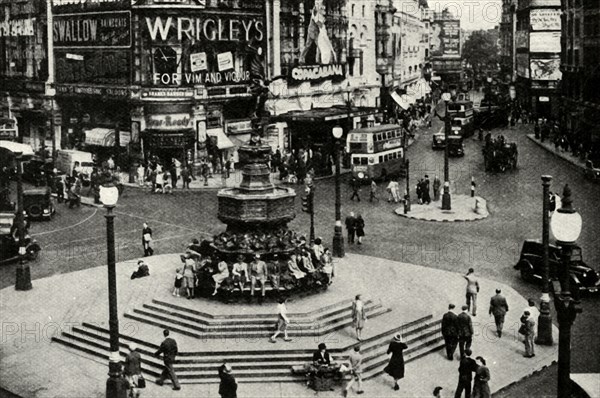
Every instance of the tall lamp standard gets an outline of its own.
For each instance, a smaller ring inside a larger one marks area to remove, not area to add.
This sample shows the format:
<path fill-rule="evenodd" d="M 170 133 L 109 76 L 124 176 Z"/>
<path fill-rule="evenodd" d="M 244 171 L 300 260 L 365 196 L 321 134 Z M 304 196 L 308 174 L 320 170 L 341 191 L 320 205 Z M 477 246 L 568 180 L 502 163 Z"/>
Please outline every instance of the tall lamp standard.
<path fill-rule="evenodd" d="M 538 330 L 536 343 L 540 345 L 547 345 L 551 346 L 553 344 L 552 331 L 552 318 L 550 310 L 549 281 L 549 265 L 548 261 L 549 253 L 549 188 L 552 177 L 548 175 L 541 176 L 543 188 L 543 223 L 542 234 L 543 256 L 543 264 L 544 270 L 540 310 L 540 314 L 538 318 Z"/>
<path fill-rule="evenodd" d="M 23 198 L 23 183 L 22 178 L 23 170 L 22 153 L 16 153 L 15 157 L 17 164 L 17 211 L 16 218 L 18 231 L 19 245 L 19 264 L 16 269 L 16 278 L 15 289 L 19 291 L 24 291 L 31 290 L 32 286 L 30 268 L 29 264 L 25 260 L 26 249 L 25 242 L 25 224 Z"/>
<path fill-rule="evenodd" d="M 452 94 L 447 92 L 440 95 L 445 104 L 445 114 L 443 118 L 439 118 L 444 121 L 444 135 L 445 139 L 444 162 L 444 189 L 442 197 L 442 210 L 451 210 L 451 198 L 449 190 L 449 134 L 451 127 L 451 117 L 449 113 L 448 106 L 452 98 Z"/>
<path fill-rule="evenodd" d="M 340 140 L 343 134 L 343 129 L 339 126 L 335 126 L 332 130 L 332 134 L 335 140 L 335 195 L 335 222 L 333 242 L 332 249 L 333 247 L 333 256 L 340 258 L 344 257 L 345 253 L 344 246 L 344 241 L 342 232 L 341 209 L 341 196 L 340 165 Z"/>
<path fill-rule="evenodd" d="M 128 384 L 122 374 L 121 369 L 119 347 L 119 330 L 117 300 L 116 265 L 115 252 L 114 214 L 113 210 L 117 203 L 119 194 L 118 188 L 111 182 L 100 187 L 100 201 L 107 210 L 106 216 L 107 248 L 108 282 L 109 306 L 109 331 L 110 345 L 109 368 L 109 377 L 106 384 L 106 398 L 126 398 L 128 389 Z"/>
<path fill-rule="evenodd" d="M 570 258 L 572 254 L 572 249 L 581 232 L 582 226 L 581 216 L 572 207 L 571 190 L 567 183 L 563 192 L 562 207 L 553 214 L 550 223 L 551 230 L 556 239 L 557 244 L 561 247 L 562 261 L 560 272 L 560 282 L 553 281 L 555 299 L 554 302 L 559 324 L 558 382 L 557 391 L 557 397 L 570 397 L 570 390 L 571 384 L 570 373 L 571 351 L 571 327 L 578 313 L 582 312 L 579 301 L 573 298 L 570 291 Z"/>
<path fill-rule="evenodd" d="M 487 90 L 488 108 L 488 114 L 491 113 L 491 101 L 492 87 L 491 89 L 492 81 L 493 81 L 492 77 L 488 76 L 487 79 Z"/>

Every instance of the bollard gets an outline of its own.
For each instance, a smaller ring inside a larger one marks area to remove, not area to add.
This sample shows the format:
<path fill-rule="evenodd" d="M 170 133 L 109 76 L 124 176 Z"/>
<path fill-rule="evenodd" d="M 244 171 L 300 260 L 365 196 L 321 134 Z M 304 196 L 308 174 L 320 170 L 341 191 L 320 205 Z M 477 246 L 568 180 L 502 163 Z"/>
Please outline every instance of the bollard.
<path fill-rule="evenodd" d="M 471 197 L 475 197 L 475 192 L 476 184 L 473 176 L 472 175 L 471 182 Z"/>

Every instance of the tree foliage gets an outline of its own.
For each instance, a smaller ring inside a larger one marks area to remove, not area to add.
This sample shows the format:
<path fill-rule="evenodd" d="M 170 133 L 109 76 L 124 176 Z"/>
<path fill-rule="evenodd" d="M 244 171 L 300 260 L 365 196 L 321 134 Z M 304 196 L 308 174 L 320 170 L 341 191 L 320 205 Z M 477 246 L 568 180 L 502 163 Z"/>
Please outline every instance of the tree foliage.
<path fill-rule="evenodd" d="M 499 59 L 499 49 L 497 43 L 497 35 L 494 31 L 480 30 L 478 31 L 474 31 L 464 43 L 462 51 L 463 59 L 467 61 L 476 73 L 487 70 L 496 70 Z"/>

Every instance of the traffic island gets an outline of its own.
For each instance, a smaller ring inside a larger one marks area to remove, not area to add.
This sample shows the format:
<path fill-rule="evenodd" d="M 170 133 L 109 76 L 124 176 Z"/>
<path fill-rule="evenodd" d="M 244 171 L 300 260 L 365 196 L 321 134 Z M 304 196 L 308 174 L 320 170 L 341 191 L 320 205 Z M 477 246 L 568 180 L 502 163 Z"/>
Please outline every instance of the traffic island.
<path fill-rule="evenodd" d="M 466 195 L 452 195 L 451 210 L 442 210 L 441 200 L 422 205 L 418 204 L 412 204 L 410 210 L 405 214 L 404 206 L 395 209 L 395 213 L 402 217 L 418 220 L 440 222 L 464 222 L 480 220 L 488 217 L 489 213 L 487 207 L 487 203 L 484 198 L 477 196 L 473 197 Z"/>
<path fill-rule="evenodd" d="M 305 386 L 303 375 L 292 374 L 291 367 L 309 362 L 318 343 L 325 341 L 335 360 L 344 360 L 357 342 L 351 323 L 350 303 L 355 294 L 362 293 L 368 315 L 362 341 L 366 397 L 409 397 L 428 396 L 436 386 L 442 386 L 450 397 L 457 383 L 458 351 L 452 361 L 446 360 L 439 330 L 441 318 L 450 302 L 460 307 L 464 301 L 465 282 L 462 274 L 383 259 L 351 254 L 336 262 L 335 282 L 323 294 L 293 298 L 288 302 L 291 342 L 270 343 L 268 336 L 274 332 L 276 317 L 276 303 L 229 305 L 213 299 L 188 299 L 172 296 L 174 270 L 182 265 L 178 253 L 145 258 L 150 266 L 150 276 L 131 281 L 130 275 L 137 261 L 120 262 L 116 268 L 118 289 L 121 356 L 123 360 L 130 342 L 137 342 L 144 362 L 142 368 L 148 382 L 143 397 L 169 398 L 218 396 L 218 367 L 225 361 L 232 364 L 241 397 L 314 397 L 315 392 Z M 29 292 L 16 291 L 11 286 L 0 291 L 0 310 L 3 316 L 3 341 L 0 347 L 0 378 L 3 388 L 23 397 L 99 397 L 105 394 L 108 344 L 108 293 L 106 289 L 106 268 L 98 267 L 36 280 L 35 289 Z M 492 377 L 490 387 L 492 393 L 552 363 L 556 357 L 556 347 L 536 346 L 536 358 L 525 358 L 523 344 L 518 334 L 520 311 L 511 311 L 507 313 L 502 339 L 496 337 L 494 321 L 483 312 L 473 319 L 474 332 L 473 352 L 489 360 Z M 168 386 L 160 387 L 153 382 L 162 368 L 161 359 L 153 356 L 161 341 L 163 328 L 170 329 L 179 346 L 180 354 L 176 359 L 175 368 L 183 385 L 182 391 L 174 391 Z M 386 353 L 389 342 L 398 331 L 402 333 L 409 348 L 405 351 L 406 377 L 400 382 L 400 392 L 392 390 L 393 380 L 381 372 L 388 360 Z M 509 286 L 480 277 L 481 298 L 491 297 L 499 287 L 513 308 L 524 308 L 528 301 Z M 322 397 L 340 396 L 340 386 L 335 391 L 319 392 Z M 553 327 L 554 342 L 558 331 Z"/>

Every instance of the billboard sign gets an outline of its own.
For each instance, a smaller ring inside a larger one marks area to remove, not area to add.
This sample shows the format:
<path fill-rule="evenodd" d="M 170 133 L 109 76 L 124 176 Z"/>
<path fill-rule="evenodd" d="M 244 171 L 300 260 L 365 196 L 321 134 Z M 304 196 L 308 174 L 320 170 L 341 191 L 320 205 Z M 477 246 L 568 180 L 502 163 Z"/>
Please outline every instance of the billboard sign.
<path fill-rule="evenodd" d="M 530 21 L 531 29 L 535 31 L 544 30 L 561 30 L 561 11 L 554 9 L 534 9 L 530 11 Z"/>
<path fill-rule="evenodd" d="M 130 73 L 131 55 L 129 50 L 99 50 L 93 51 L 87 50 L 55 50 L 56 79 L 57 83 L 79 83 L 98 84 L 125 85 L 130 83 Z"/>
<path fill-rule="evenodd" d="M 517 75 L 524 78 L 528 78 L 530 77 L 529 64 L 529 54 L 518 53 L 517 55 L 516 53 L 516 63 Z"/>
<path fill-rule="evenodd" d="M 561 79 L 562 75 L 560 68 L 560 58 L 553 58 L 551 59 L 531 59 L 530 63 L 531 79 L 534 80 L 557 80 Z"/>
<path fill-rule="evenodd" d="M 530 32 L 530 52 L 547 53 L 561 53 L 561 45 L 560 41 L 561 37 L 561 31 L 555 32 Z"/>
<path fill-rule="evenodd" d="M 90 12 L 91 11 L 106 11 L 125 10 L 131 8 L 131 0 L 52 0 L 53 11 L 55 14 L 64 13 L 79 13 L 82 11 Z"/>
<path fill-rule="evenodd" d="M 443 20 L 441 21 L 434 21 L 432 24 L 432 38 L 431 42 L 432 48 L 432 56 L 455 55 L 460 55 L 460 20 Z"/>
<path fill-rule="evenodd" d="M 141 21 L 142 38 L 152 53 L 153 65 L 149 65 L 148 71 L 155 86 L 188 86 L 200 84 L 210 86 L 245 84 L 251 81 L 251 76 L 265 75 L 264 66 L 266 50 L 266 28 L 263 14 L 255 12 L 231 12 L 223 10 L 217 14 L 207 13 L 201 10 L 190 15 L 182 16 L 165 15 L 161 12 L 154 15 L 146 15 Z"/>
<path fill-rule="evenodd" d="M 55 48 L 131 48 L 131 13 L 127 11 L 116 12 L 88 13 L 55 15 L 53 22 L 53 39 Z"/>
<path fill-rule="evenodd" d="M 330 16 L 329 3 L 322 0 L 315 0 L 311 8 L 306 6 L 307 16 L 304 20 L 308 23 L 306 33 L 307 31 L 303 50 L 299 57 L 299 66 L 289 68 L 289 83 L 294 84 L 298 84 L 307 81 L 334 80 L 341 80 L 345 78 L 346 74 L 346 65 L 342 61 L 343 44 L 330 33 L 335 29 L 331 27 L 339 22 L 333 20 Z M 282 64 L 289 64 L 289 60 L 285 59 L 286 54 L 282 53 Z"/>

